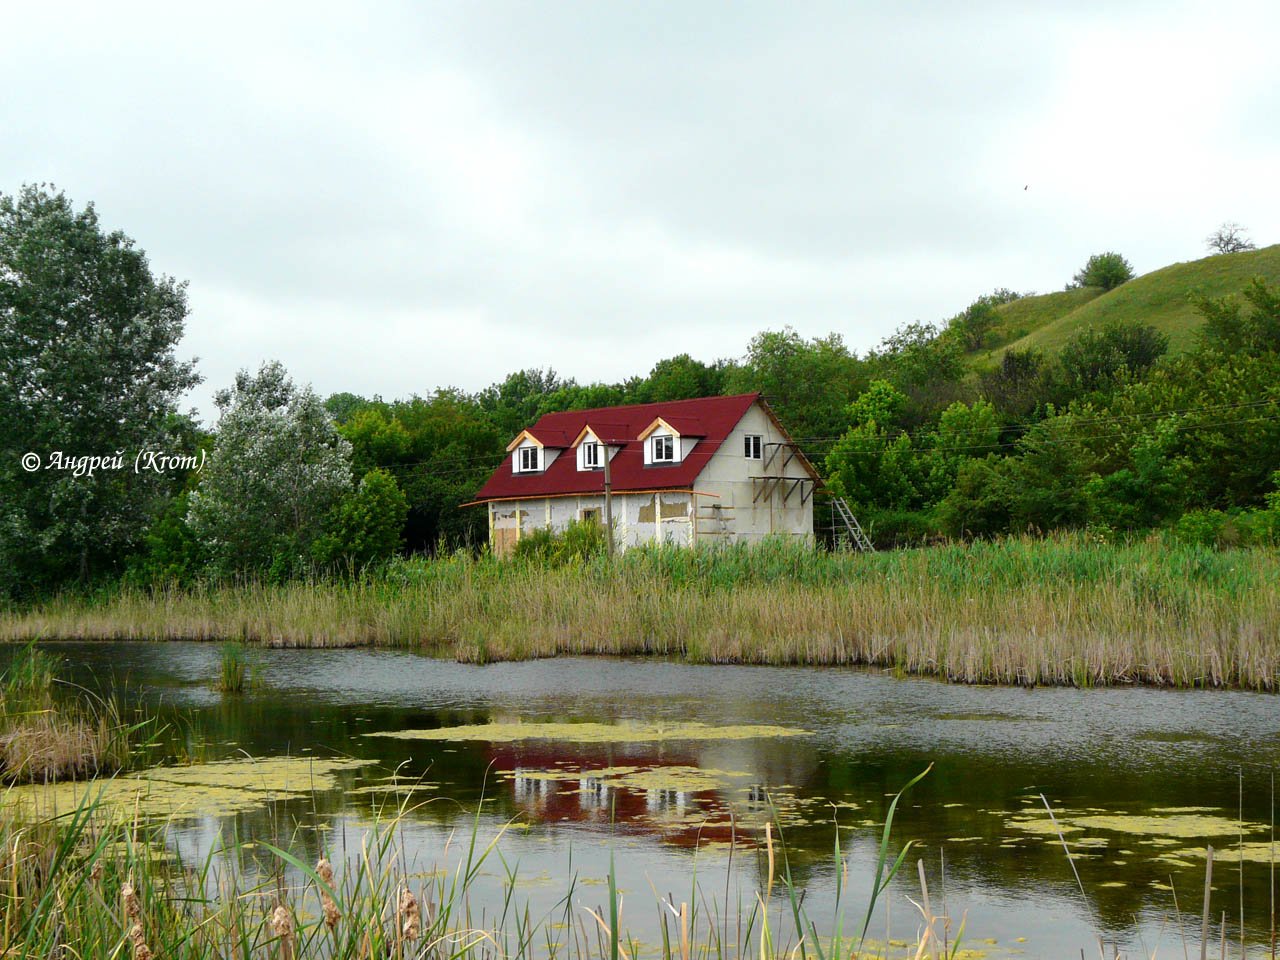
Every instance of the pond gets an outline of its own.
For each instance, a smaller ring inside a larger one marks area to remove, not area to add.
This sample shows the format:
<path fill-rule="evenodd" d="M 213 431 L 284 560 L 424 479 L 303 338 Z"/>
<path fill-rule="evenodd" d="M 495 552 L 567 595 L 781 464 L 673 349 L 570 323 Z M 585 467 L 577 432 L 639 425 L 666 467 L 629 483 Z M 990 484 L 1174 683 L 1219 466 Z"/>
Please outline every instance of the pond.
<path fill-rule="evenodd" d="M 611 857 L 623 891 L 623 924 L 642 940 L 655 941 L 656 895 L 690 901 L 694 879 L 709 900 L 751 903 L 768 876 L 760 852 L 761 824 L 775 818 L 785 840 L 788 868 L 820 930 L 828 931 L 835 885 L 834 840 L 849 857 L 846 929 L 862 918 L 888 802 L 910 779 L 933 767 L 903 798 L 892 829 L 892 852 L 910 839 L 919 844 L 887 897 L 889 937 L 914 936 L 920 916 L 905 897 L 920 898 L 916 858 L 923 860 L 935 909 L 944 898 L 955 929 L 967 913 L 966 945 L 991 955 L 1062 956 L 1096 952 L 1096 930 L 1132 953 L 1179 949 L 1174 890 L 1188 939 L 1199 931 L 1206 843 L 1215 846 L 1213 914 L 1228 916 L 1228 938 L 1238 941 L 1242 899 L 1247 936 L 1259 944 L 1269 937 L 1272 770 L 1280 753 L 1280 702 L 1267 695 L 1214 691 L 1023 689 L 960 686 L 855 669 L 700 666 L 646 659 L 572 658 L 475 666 L 380 650 L 250 650 L 258 683 L 239 696 L 214 691 L 220 650 L 215 644 L 50 643 L 66 678 L 160 712 L 210 765 L 173 772 L 154 804 L 173 821 L 166 841 L 185 856 L 203 856 L 222 834 L 288 843 L 303 858 L 352 856 L 376 811 L 403 803 L 406 862 L 428 873 L 478 825 L 484 841 L 509 824 L 498 845 L 506 864 L 491 860 L 477 890 L 499 901 L 511 879 L 535 916 L 560 900 L 572 874 L 583 906 L 600 907 Z M 1072 852 L 1083 895 L 1040 795 L 1051 804 Z M 246 758 L 296 758 L 276 766 L 215 763 Z M 885 907 L 879 906 L 871 934 L 885 938 Z"/>

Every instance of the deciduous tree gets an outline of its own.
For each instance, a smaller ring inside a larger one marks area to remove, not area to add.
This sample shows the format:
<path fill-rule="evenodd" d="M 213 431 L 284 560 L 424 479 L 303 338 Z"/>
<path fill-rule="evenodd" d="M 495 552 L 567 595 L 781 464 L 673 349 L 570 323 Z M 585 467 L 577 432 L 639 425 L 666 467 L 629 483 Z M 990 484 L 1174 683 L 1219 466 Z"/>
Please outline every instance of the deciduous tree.
<path fill-rule="evenodd" d="M 0 195 L 0 595 L 111 569 L 140 538 L 160 499 L 175 485 L 171 476 L 133 472 L 133 459 L 144 449 L 177 454 L 176 405 L 182 394 L 200 381 L 192 361 L 180 361 L 175 354 L 188 310 L 184 283 L 152 274 L 146 255 L 122 231 L 105 232 L 91 203 L 78 212 L 64 194 L 43 186 L 25 186 L 16 197 Z M 48 467 L 50 456 L 113 456 L 118 450 L 128 465 L 80 476 Z M 43 469 L 25 470 L 20 460 L 24 454 L 40 455 Z"/>
<path fill-rule="evenodd" d="M 199 487 L 190 496 L 189 523 L 209 552 L 219 573 L 271 570 L 275 576 L 295 575 L 311 563 L 313 544 L 335 506 L 352 486 L 351 445 L 336 429 L 331 416 L 309 386 L 298 389 L 278 362 L 264 363 L 256 376 L 241 370 L 233 388 L 219 391 L 215 399 L 220 413 L 213 453 Z"/>

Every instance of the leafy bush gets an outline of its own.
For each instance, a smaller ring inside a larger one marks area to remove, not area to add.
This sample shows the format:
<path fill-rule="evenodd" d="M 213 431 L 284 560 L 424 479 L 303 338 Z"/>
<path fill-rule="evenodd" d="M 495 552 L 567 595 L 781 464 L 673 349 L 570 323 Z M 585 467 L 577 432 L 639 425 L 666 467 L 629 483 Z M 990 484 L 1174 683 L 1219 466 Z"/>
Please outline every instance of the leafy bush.
<path fill-rule="evenodd" d="M 1078 287 L 1094 287 L 1109 291 L 1133 278 L 1134 274 L 1131 264 L 1120 254 L 1115 252 L 1108 252 L 1091 256 L 1084 266 L 1073 278 L 1074 285 Z"/>
<path fill-rule="evenodd" d="M 402 543 L 402 533 L 409 508 L 405 497 L 393 477 L 384 470 L 374 469 L 367 472 L 356 490 L 346 495 L 337 507 L 330 521 L 330 531 L 318 539 L 313 547 L 316 560 L 322 564 L 344 563 L 355 569 L 389 558 L 397 552 Z"/>
<path fill-rule="evenodd" d="M 1172 535 L 1177 542 L 1207 547 L 1231 546 L 1238 540 L 1238 532 L 1231 517 L 1221 510 L 1209 509 L 1190 511 L 1184 514 L 1173 524 Z"/>
<path fill-rule="evenodd" d="M 570 522 L 563 532 L 558 533 L 546 528 L 541 528 L 521 538 L 515 545 L 513 556 L 518 560 L 535 560 L 554 566 L 581 563 L 607 552 L 607 536 L 604 526 L 595 522 L 580 522 L 575 520 Z"/>

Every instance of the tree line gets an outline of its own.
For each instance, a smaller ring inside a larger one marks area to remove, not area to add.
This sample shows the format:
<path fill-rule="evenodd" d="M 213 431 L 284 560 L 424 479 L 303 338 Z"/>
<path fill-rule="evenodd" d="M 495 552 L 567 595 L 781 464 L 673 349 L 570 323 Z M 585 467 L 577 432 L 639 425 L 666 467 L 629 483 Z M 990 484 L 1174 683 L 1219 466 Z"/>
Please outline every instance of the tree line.
<path fill-rule="evenodd" d="M 357 570 L 399 552 L 482 546 L 488 529 L 484 510 L 461 508 L 502 460 L 510 438 L 546 412 L 760 391 L 838 495 L 844 496 L 881 546 L 924 544 L 941 538 L 1089 527 L 1106 537 L 1163 527 L 1215 542 L 1273 542 L 1280 513 L 1280 295 L 1258 280 L 1238 299 L 1199 301 L 1205 322 L 1195 349 L 1170 357 L 1166 336 L 1138 321 L 1081 332 L 1056 353 L 1009 349 L 989 370 L 976 366 L 971 353 L 987 344 L 1001 305 L 1020 298 L 1014 290 L 996 289 L 943 323 L 907 323 L 865 354 L 850 349 L 838 333 L 807 339 L 789 327 L 757 333 L 743 357 L 706 362 L 682 353 L 622 382 L 583 384 L 545 368 L 516 371 L 477 393 L 447 387 L 396 401 L 339 392 L 322 399 L 273 361 L 243 372 L 216 396 L 218 422 L 207 428 L 177 410 L 181 396 L 200 381 L 194 362 L 176 357 L 188 308 L 184 284 L 152 273 L 144 253 L 122 232 L 105 233 L 91 204 L 78 211 L 63 194 L 38 184 L 0 202 L 0 596 L 28 597 L 68 583 L 125 580 L 144 583 L 244 576 L 286 579 L 328 570 Z M 87 475 L 23 463 L 31 453 L 77 455 L 143 450 L 209 454 L 199 469 L 153 473 L 99 469 Z M 1068 285 L 1116 286 L 1133 275 L 1122 256 L 1096 255 Z"/>

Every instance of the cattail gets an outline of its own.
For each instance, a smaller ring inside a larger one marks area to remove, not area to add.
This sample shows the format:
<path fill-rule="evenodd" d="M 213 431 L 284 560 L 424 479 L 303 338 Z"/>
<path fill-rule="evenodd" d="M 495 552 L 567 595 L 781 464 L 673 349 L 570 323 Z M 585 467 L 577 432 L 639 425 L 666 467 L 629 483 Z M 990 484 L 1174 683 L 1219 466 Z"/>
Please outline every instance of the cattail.
<path fill-rule="evenodd" d="M 330 930 L 334 930 L 342 915 L 338 909 L 336 904 L 325 888 L 321 886 L 320 895 L 325 922 Z M 323 857 L 317 862 L 315 870 L 318 877 L 328 886 L 332 888 L 333 872 L 330 862 Z"/>
<path fill-rule="evenodd" d="M 294 955 L 295 935 L 293 920 L 292 916 L 286 907 L 281 904 L 276 907 L 272 915 L 271 922 L 274 931 L 281 941 L 281 954 L 282 960 L 293 960 Z"/>
<path fill-rule="evenodd" d="M 149 948 L 145 943 L 143 927 L 140 923 L 135 923 L 130 931 L 130 936 L 133 946 L 133 956 L 134 960 L 152 960 L 153 955 Z"/>
<path fill-rule="evenodd" d="M 416 899 L 407 886 L 402 890 L 399 900 L 399 912 L 403 939 L 411 941 L 416 940 L 420 936 L 421 928 L 420 910 Z"/>
<path fill-rule="evenodd" d="M 103 874 L 103 867 L 102 860 L 98 859 L 93 862 L 89 875 L 91 880 L 96 883 L 101 881 Z"/>
<path fill-rule="evenodd" d="M 140 920 L 142 912 L 139 900 L 131 877 L 121 886 L 121 897 L 124 911 L 127 918 L 136 921 Z"/>

